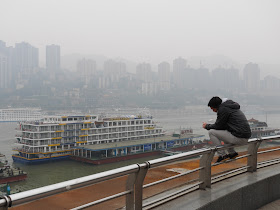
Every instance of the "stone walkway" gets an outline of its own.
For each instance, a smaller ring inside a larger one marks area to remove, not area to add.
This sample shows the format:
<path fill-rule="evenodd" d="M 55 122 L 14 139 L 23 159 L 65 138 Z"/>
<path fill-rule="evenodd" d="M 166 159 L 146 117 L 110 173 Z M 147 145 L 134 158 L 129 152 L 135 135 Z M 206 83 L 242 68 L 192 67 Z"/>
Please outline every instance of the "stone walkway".
<path fill-rule="evenodd" d="M 261 210 L 280 210 L 280 199 L 278 200 L 277 200 L 264 206 L 258 209 Z"/>

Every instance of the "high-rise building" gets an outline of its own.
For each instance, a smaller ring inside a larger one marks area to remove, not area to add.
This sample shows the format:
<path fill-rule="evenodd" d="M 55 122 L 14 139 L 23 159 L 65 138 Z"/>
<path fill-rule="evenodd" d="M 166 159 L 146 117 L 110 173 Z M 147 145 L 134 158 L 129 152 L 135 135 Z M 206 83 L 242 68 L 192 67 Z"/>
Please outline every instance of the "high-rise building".
<path fill-rule="evenodd" d="M 226 69 L 220 66 L 212 70 L 212 77 L 213 89 L 218 89 L 222 90 L 226 88 L 227 84 L 226 77 Z"/>
<path fill-rule="evenodd" d="M 18 72 L 22 75 L 24 75 L 31 76 L 29 75 L 37 71 L 39 67 L 39 50 L 28 43 L 24 42 L 20 43 L 16 43 L 15 46 L 15 59 L 17 72 Z"/>
<path fill-rule="evenodd" d="M 49 71 L 53 71 L 60 70 L 60 46 L 56 45 L 47 45 L 46 48 L 46 69 Z"/>
<path fill-rule="evenodd" d="M 158 65 L 159 87 L 159 89 L 162 90 L 166 91 L 170 90 L 170 64 L 167 62 L 163 62 Z"/>
<path fill-rule="evenodd" d="M 8 88 L 9 77 L 8 66 L 8 57 L 2 53 L 0 51 L 0 88 Z"/>
<path fill-rule="evenodd" d="M 195 72 L 195 76 L 192 80 L 192 82 L 195 88 L 202 89 L 208 89 L 212 86 L 212 82 L 210 80 L 210 75 L 209 70 L 201 65 L 198 69 L 193 72 Z"/>
<path fill-rule="evenodd" d="M 85 58 L 79 61 L 78 60 L 77 67 L 77 72 L 79 72 L 81 77 L 81 79 L 84 83 L 85 85 L 89 85 L 90 82 L 93 77 L 96 73 L 96 62 L 94 60 L 86 59 Z"/>
<path fill-rule="evenodd" d="M 0 84 L 1 82 L 0 87 L 3 88 L 9 88 L 13 87 L 13 81 L 15 81 L 14 66 L 14 58 L 15 60 L 14 53 L 14 48 L 12 47 L 6 47 L 6 43 L 0 40 Z"/>
<path fill-rule="evenodd" d="M 239 89 L 239 72 L 238 70 L 234 68 L 230 68 L 228 69 L 222 67 L 218 67 L 212 71 L 212 81 L 214 89 L 220 89 L 229 90 L 231 91 Z"/>
<path fill-rule="evenodd" d="M 232 67 L 228 69 L 227 70 L 227 85 L 229 90 L 237 90 L 241 88 L 240 85 L 240 83 L 239 70 Z"/>
<path fill-rule="evenodd" d="M 157 84 L 154 82 L 144 82 L 146 83 L 142 83 L 141 89 L 141 93 L 145 95 L 152 96 L 156 95 L 157 93 Z"/>
<path fill-rule="evenodd" d="M 126 70 L 126 64 L 122 62 L 118 62 L 111 59 L 104 61 L 104 76 L 109 78 L 111 84 L 114 83 L 119 82 L 119 79 L 125 74 Z"/>
<path fill-rule="evenodd" d="M 107 75 L 113 75 L 111 74 L 118 75 L 123 75 L 126 71 L 126 64 L 122 62 L 118 62 L 111 59 L 104 61 L 104 74 Z"/>
<path fill-rule="evenodd" d="M 258 64 L 250 63 L 249 63 L 245 65 L 243 72 L 243 77 L 246 90 L 251 91 L 249 92 L 254 92 L 259 90 L 260 88 L 260 70 Z"/>
<path fill-rule="evenodd" d="M 280 82 L 279 78 L 278 78 L 274 76 L 269 75 L 265 77 L 264 80 L 264 90 L 272 92 L 276 92 L 274 91 L 278 92 L 280 88 Z"/>
<path fill-rule="evenodd" d="M 173 68 L 174 82 L 177 88 L 183 88 L 184 86 L 184 80 L 186 75 L 185 74 L 185 70 L 187 66 L 187 61 L 184 59 L 180 57 L 174 60 L 173 61 Z"/>
<path fill-rule="evenodd" d="M 49 72 L 51 79 L 55 79 L 56 78 L 56 74 L 60 69 L 61 68 L 60 65 L 61 56 L 60 53 L 60 46 L 58 45 L 47 45 L 46 48 L 46 70 Z"/>
<path fill-rule="evenodd" d="M 151 82 L 152 80 L 152 75 L 151 64 L 147 63 L 141 63 L 136 66 L 136 77 L 137 79 L 142 81 L 143 82 Z"/>
<path fill-rule="evenodd" d="M 98 78 L 98 88 L 101 89 L 105 89 L 110 87 L 110 84 L 109 77 L 104 77 L 102 76 Z"/>
<path fill-rule="evenodd" d="M 6 53 L 7 48 L 6 50 L 7 46 L 6 48 L 6 43 L 1 40 L 0 41 L 0 52 L 4 53 L 5 51 Z"/>
<path fill-rule="evenodd" d="M 181 73 L 180 83 L 181 82 L 180 88 L 193 89 L 198 87 L 197 70 L 189 66 L 187 66 Z M 199 88 L 201 88 L 200 86 Z"/>

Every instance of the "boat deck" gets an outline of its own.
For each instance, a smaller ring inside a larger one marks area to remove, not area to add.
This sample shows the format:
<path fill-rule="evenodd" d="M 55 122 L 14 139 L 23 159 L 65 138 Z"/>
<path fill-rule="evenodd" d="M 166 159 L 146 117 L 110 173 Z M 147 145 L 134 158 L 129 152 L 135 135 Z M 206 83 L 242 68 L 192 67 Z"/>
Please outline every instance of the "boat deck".
<path fill-rule="evenodd" d="M 107 149 L 121 148 L 124 147 L 135 146 L 139 145 L 156 143 L 165 142 L 173 140 L 191 139 L 203 137 L 205 135 L 193 134 L 186 134 L 179 137 L 165 136 L 148 138 L 142 139 L 125 141 L 109 143 L 104 144 L 86 145 L 80 146 L 74 148 L 84 149 L 94 151 L 102 150 Z"/>

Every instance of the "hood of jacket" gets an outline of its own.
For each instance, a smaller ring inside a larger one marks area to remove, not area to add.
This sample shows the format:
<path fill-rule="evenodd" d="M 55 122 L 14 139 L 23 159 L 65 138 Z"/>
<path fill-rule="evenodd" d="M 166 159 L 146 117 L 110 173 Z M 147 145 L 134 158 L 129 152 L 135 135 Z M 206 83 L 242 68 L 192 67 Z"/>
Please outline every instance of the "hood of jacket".
<path fill-rule="evenodd" d="M 220 105 L 220 106 L 229 107 L 227 108 L 236 109 L 240 109 L 240 105 L 238 103 L 231 100 L 227 100 Z"/>

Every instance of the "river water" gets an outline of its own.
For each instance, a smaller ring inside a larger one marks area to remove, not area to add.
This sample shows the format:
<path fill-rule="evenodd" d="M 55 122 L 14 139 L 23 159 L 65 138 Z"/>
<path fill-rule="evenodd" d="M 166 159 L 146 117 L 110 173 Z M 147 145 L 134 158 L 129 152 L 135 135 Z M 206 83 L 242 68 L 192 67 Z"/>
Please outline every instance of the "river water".
<path fill-rule="evenodd" d="M 24 181 L 16 182 L 10 184 L 12 191 L 16 192 L 19 191 L 23 191 L 40 187 L 68 180 L 89 175 L 108 170 L 136 163 L 142 163 L 145 161 L 161 157 L 159 156 L 149 157 L 110 164 L 98 165 L 92 165 L 69 160 L 58 161 L 34 165 L 28 165 L 17 163 L 13 163 L 12 158 L 13 153 L 12 148 L 15 141 L 14 137 L 16 133 L 15 128 L 17 127 L 17 123 L 0 123 L 0 153 L 4 154 L 9 162 L 11 164 L 15 167 L 19 167 L 23 170 L 28 173 L 28 178 Z M 209 112 L 205 107 L 190 107 L 190 108 L 178 110 L 150 110 L 155 122 L 162 127 L 168 132 L 172 132 L 181 128 L 192 128 L 196 134 L 204 134 L 208 138 L 206 130 L 201 127 L 203 122 L 214 122 L 217 114 Z M 246 112 L 247 119 L 254 118 L 263 121 L 267 121 L 269 127 L 280 128 L 280 119 L 279 121 L 280 114 L 272 114 L 268 115 L 261 112 Z"/>

